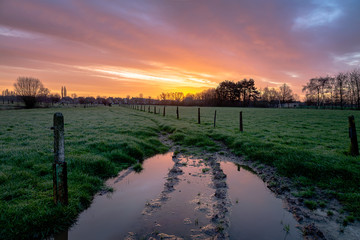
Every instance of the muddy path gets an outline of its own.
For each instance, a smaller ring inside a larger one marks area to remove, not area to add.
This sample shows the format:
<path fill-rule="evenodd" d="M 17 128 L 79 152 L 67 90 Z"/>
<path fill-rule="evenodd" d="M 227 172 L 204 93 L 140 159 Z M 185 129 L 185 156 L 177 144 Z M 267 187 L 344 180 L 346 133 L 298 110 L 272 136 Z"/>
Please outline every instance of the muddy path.
<path fill-rule="evenodd" d="M 266 225 L 267 230 L 258 229 L 257 218 L 262 218 L 262 212 L 257 209 L 257 205 L 252 203 L 253 194 L 249 196 L 250 201 L 246 203 L 239 201 L 241 198 L 229 197 L 228 177 L 221 168 L 225 167 L 232 177 L 234 171 L 230 170 L 240 171 L 242 159 L 237 158 L 229 153 L 222 151 L 218 153 L 203 153 L 196 157 L 178 154 L 172 156 L 173 166 L 167 174 L 163 189 L 157 198 L 147 201 L 142 212 L 143 218 L 139 225 L 141 226 L 128 233 L 126 239 L 256 239 L 292 239 L 302 239 L 302 234 L 297 226 L 297 222 L 284 208 L 281 200 L 275 199 L 274 195 L 266 188 L 260 179 L 247 169 L 243 169 L 246 178 L 250 178 L 258 180 L 253 186 L 259 186 L 258 190 L 275 202 L 270 204 L 262 207 L 274 209 L 277 217 L 270 219 L 266 223 L 273 222 Z M 254 213 L 251 213 L 255 220 L 250 228 L 248 222 L 241 212 L 232 215 L 234 205 L 241 206 L 237 209 L 249 209 L 249 205 L 254 205 Z M 162 142 L 172 146 L 172 152 L 177 148 L 164 136 Z M 239 179 L 231 177 L 235 189 Z M 234 196 L 241 193 L 236 191 L 230 191 Z M 255 231 L 244 234 L 247 228 Z M 287 220 L 283 219 L 292 219 L 291 223 Z M 268 215 L 263 220 L 269 217 Z"/>
<path fill-rule="evenodd" d="M 155 156 L 144 161 L 142 172 L 136 173 L 131 169 L 121 171 L 117 177 L 107 181 L 107 185 L 115 190 L 111 192 L 101 192 L 95 197 L 92 206 L 81 214 L 75 226 L 70 229 L 68 233 L 57 236 L 54 239 L 214 239 L 360 239 L 358 223 L 353 223 L 345 228 L 340 224 L 340 206 L 334 199 L 329 202 L 326 209 L 312 211 L 305 207 L 303 199 L 294 197 L 295 186 L 289 179 L 277 176 L 274 168 L 257 164 L 234 155 L 223 145 L 221 151 L 215 153 L 201 152 L 197 151 L 196 155 L 184 155 L 179 150 L 181 146 L 174 146 L 166 135 L 161 137 L 162 142 L 172 147 L 169 153 Z M 335 214 L 330 218 L 326 213 L 330 208 Z"/>
<path fill-rule="evenodd" d="M 258 176 L 274 194 L 284 202 L 284 206 L 294 217 L 298 223 L 297 228 L 301 230 L 304 239 L 324 239 L 333 240 L 340 239 L 353 240 L 360 239 L 360 223 L 358 222 L 351 223 L 346 226 L 343 225 L 343 220 L 346 215 L 343 210 L 342 206 L 333 196 L 329 196 L 326 192 L 318 188 L 314 188 L 317 197 L 311 200 L 319 202 L 326 202 L 326 206 L 321 208 L 320 207 L 314 210 L 309 209 L 306 205 L 306 199 L 296 196 L 300 189 L 288 178 L 277 175 L 275 168 L 254 162 L 245 160 L 245 158 L 236 156 L 229 151 L 223 144 L 222 146 L 222 150 L 215 154 L 218 161 L 229 161 L 249 170 Z"/>
<path fill-rule="evenodd" d="M 306 206 L 306 199 L 296 196 L 300 189 L 288 178 L 277 175 L 275 168 L 254 162 L 245 160 L 245 158 L 234 155 L 223 143 L 217 142 L 221 146 L 221 150 L 215 153 L 201 152 L 200 157 L 206 160 L 212 168 L 213 176 L 213 184 L 216 191 L 216 196 L 226 196 L 227 203 L 222 202 L 220 209 L 223 214 L 228 212 L 231 206 L 231 202 L 226 194 L 227 183 L 225 175 L 224 181 L 218 181 L 216 174 L 221 174 L 222 170 L 218 168 L 220 162 L 231 162 L 237 165 L 239 169 L 244 168 L 253 173 L 262 180 L 268 189 L 272 191 L 275 195 L 283 201 L 285 209 L 292 214 L 297 222 L 296 226 L 301 232 L 302 238 L 307 239 L 327 239 L 331 240 L 340 239 L 360 239 L 360 222 L 349 223 L 345 227 L 343 221 L 346 216 L 342 206 L 334 197 L 315 187 L 316 198 L 310 200 L 321 202 L 326 202 L 326 206 L 312 210 Z M 172 142 L 165 135 L 160 138 L 164 144 L 173 146 L 172 150 L 181 146 L 174 146 Z M 219 220 L 225 224 L 223 237 L 228 236 L 227 229 L 229 225 L 228 218 L 229 213 L 223 220 Z M 222 184 L 220 189 L 218 184 Z"/>

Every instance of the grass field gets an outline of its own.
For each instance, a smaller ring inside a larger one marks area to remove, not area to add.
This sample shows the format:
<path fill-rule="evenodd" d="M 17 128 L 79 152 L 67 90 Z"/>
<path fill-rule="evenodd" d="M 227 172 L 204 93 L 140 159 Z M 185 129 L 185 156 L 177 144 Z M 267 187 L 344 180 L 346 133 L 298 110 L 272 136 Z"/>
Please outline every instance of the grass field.
<path fill-rule="evenodd" d="M 311 199 L 312 195 L 311 187 L 315 185 L 325 189 L 329 195 L 340 200 L 347 211 L 356 218 L 360 218 L 360 158 L 349 156 L 348 115 L 354 115 L 356 121 L 360 121 L 360 112 L 352 111 L 281 109 L 201 108 L 201 125 L 197 124 L 197 107 L 180 107 L 180 120 L 176 120 L 176 107 L 166 107 L 166 117 L 123 107 L 107 107 L 18 110 L 0 111 L 0 209 L 1 213 L 0 224 L 0 239 L 41 237 L 65 228 L 74 221 L 78 213 L 90 204 L 92 196 L 103 187 L 103 181 L 107 178 L 115 175 L 118 171 L 154 154 L 168 151 L 157 138 L 160 133 L 170 133 L 172 140 L 183 146 L 197 147 L 198 150 L 215 151 L 221 149 L 217 143 L 221 141 L 236 154 L 244 155 L 250 160 L 275 166 L 279 174 L 291 177 L 308 194 L 303 196 Z M 65 147 L 69 176 L 69 206 L 54 206 L 52 198 L 52 189 L 53 133 L 51 129 L 53 113 L 61 110 L 65 119 Z M 243 111 L 244 125 L 244 132 L 239 132 L 239 111 Z M 213 117 L 217 109 L 217 126 L 213 129 Z"/>

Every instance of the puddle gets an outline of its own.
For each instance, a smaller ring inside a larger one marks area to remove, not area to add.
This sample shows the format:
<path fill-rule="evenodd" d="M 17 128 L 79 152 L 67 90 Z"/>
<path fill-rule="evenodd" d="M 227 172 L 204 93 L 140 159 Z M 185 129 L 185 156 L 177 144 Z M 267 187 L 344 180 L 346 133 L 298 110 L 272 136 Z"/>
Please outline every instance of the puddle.
<path fill-rule="evenodd" d="M 203 229 L 210 223 L 212 214 L 213 197 L 215 190 L 212 186 L 212 180 L 209 166 L 206 166 L 204 162 L 198 159 L 180 158 L 177 162 L 173 169 L 177 169 L 174 174 L 169 173 L 168 179 L 172 180 L 175 176 L 177 182 L 173 188 L 166 184 L 163 192 L 160 198 L 154 200 L 148 203 L 149 207 L 144 209 L 145 215 L 143 221 L 140 223 L 138 228 L 134 228 L 132 232 L 136 233 L 136 239 L 146 239 L 156 233 L 163 233 L 186 239 L 203 239 L 211 237 L 204 233 Z M 159 208 L 152 208 L 153 202 L 162 204 Z M 161 201 L 161 197 L 166 200 Z"/>
<path fill-rule="evenodd" d="M 173 152 L 153 157 L 144 161 L 143 166 L 144 170 L 139 173 L 128 170 L 122 171 L 117 177 L 107 181 L 107 185 L 113 188 L 115 192 L 102 195 L 96 195 L 90 207 L 80 215 L 75 225 L 67 232 L 57 235 L 54 239 L 129 239 L 229 239 L 301 239 L 301 232 L 295 228 L 297 223 L 289 212 L 284 209 L 281 200 L 276 198 L 258 177 L 252 173 L 232 163 L 217 160 L 213 158 L 207 162 L 200 159 L 186 158 L 173 158 Z"/>
<path fill-rule="evenodd" d="M 163 189 L 165 178 L 174 164 L 172 160 L 172 153 L 168 153 L 163 155 L 157 155 L 144 161 L 143 166 L 144 170 L 140 173 L 136 173 L 132 172 L 126 176 L 122 178 L 122 175 L 127 173 L 127 170 L 123 171 L 115 178 L 108 180 L 106 184 L 113 188 L 115 192 L 102 195 L 97 195 L 94 199 L 90 207 L 81 214 L 78 219 L 76 225 L 71 228 L 68 233 L 68 239 L 123 239 L 132 227 L 140 222 L 142 215 L 141 213 L 147 201 L 157 197 L 157 196 Z M 123 180 L 118 181 L 120 177 Z"/>
<path fill-rule="evenodd" d="M 281 199 L 276 198 L 274 194 L 267 188 L 261 179 L 254 174 L 238 165 L 231 162 L 221 162 L 221 167 L 227 176 L 228 192 L 231 202 L 230 225 L 228 232 L 231 239 L 285 239 L 289 240 L 294 239 L 303 239 L 301 231 L 296 228 L 297 223 L 292 214 L 285 210 Z"/>

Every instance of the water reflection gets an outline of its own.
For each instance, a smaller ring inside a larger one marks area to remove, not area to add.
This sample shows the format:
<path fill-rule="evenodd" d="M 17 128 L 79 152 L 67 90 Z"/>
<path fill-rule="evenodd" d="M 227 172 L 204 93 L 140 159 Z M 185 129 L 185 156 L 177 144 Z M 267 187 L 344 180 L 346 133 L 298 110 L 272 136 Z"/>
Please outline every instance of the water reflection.
<path fill-rule="evenodd" d="M 229 231 L 230 239 L 288 239 L 301 239 L 301 232 L 295 227 L 297 223 L 291 214 L 283 208 L 283 204 L 281 199 L 276 198 L 274 194 L 268 189 L 259 177 L 245 169 L 241 165 L 228 162 L 222 162 L 221 166 L 224 172 L 227 176 L 227 181 L 229 188 L 228 193 L 232 203 L 230 219 L 230 226 Z"/>
<path fill-rule="evenodd" d="M 144 161 L 143 166 L 144 170 L 138 173 L 124 171 L 120 173 L 118 177 L 107 181 L 107 185 L 111 186 L 114 190 L 112 194 L 98 195 L 95 197 L 91 206 L 80 215 L 75 226 L 70 229 L 68 233 L 63 233 L 55 236 L 55 239 L 63 240 L 68 239 L 123 239 L 131 227 L 135 225 L 140 221 L 142 217 L 141 213 L 147 201 L 156 197 L 162 190 L 168 171 L 173 165 L 172 156 L 172 152 L 162 155 L 157 155 Z"/>
<path fill-rule="evenodd" d="M 114 193 L 96 196 L 91 206 L 79 216 L 77 223 L 70 230 L 54 237 L 55 240 L 82 239 L 124 239 L 130 231 L 136 233 L 138 237 L 149 236 L 148 233 L 157 231 L 176 235 L 188 239 L 190 234 L 205 236 L 202 230 L 210 221 L 214 204 L 214 192 L 210 168 L 202 161 L 198 159 L 183 159 L 177 164 L 181 163 L 182 174 L 178 175 L 178 181 L 174 190 L 167 195 L 168 199 L 160 208 L 148 215 L 141 215 L 145 205 L 152 200 L 157 199 L 169 180 L 168 171 L 175 165 L 171 152 L 166 154 L 147 159 L 143 164 L 144 170 L 139 173 L 126 170 L 122 172 L 115 178 L 108 180 L 106 184 L 114 188 Z M 231 209 L 229 233 L 231 239 L 301 239 L 301 232 L 295 228 L 297 224 L 292 215 L 283 208 L 282 201 L 276 197 L 264 184 L 261 179 L 251 172 L 244 166 L 228 162 L 221 162 L 221 167 L 227 176 L 226 181 L 229 188 L 227 192 L 232 203 Z"/>

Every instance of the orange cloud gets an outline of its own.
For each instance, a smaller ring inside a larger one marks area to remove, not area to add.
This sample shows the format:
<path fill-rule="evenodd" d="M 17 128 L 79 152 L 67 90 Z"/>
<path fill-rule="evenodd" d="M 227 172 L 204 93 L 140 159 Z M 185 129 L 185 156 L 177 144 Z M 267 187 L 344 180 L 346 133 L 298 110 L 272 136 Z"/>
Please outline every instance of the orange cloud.
<path fill-rule="evenodd" d="M 347 61 L 338 61 L 343 56 L 356 56 L 359 51 L 360 32 L 351 31 L 360 23 L 356 10 L 359 3 L 344 3 L 339 0 L 334 0 L 328 5 L 306 0 L 299 3 L 279 1 L 218 1 L 214 0 L 149 2 L 144 0 L 117 2 L 74 1 L 69 3 L 60 1 L 45 2 L 36 0 L 30 2 L 14 0 L 0 2 L 0 88 L 12 88 L 12 84 L 18 76 L 31 76 L 39 78 L 52 91 L 59 92 L 62 85 L 66 85 L 69 92 L 76 92 L 83 95 L 135 96 L 141 93 L 145 96 L 155 97 L 164 91 L 176 91 L 193 92 L 216 86 L 220 81 L 227 80 L 255 79 L 257 87 L 275 87 L 286 82 L 300 95 L 302 86 L 312 77 L 324 74 L 330 74 L 353 67 L 357 60 Z M 338 15 L 332 18 L 320 18 L 329 9 Z M 306 17 L 310 14 L 318 23 L 314 24 L 306 22 Z"/>

